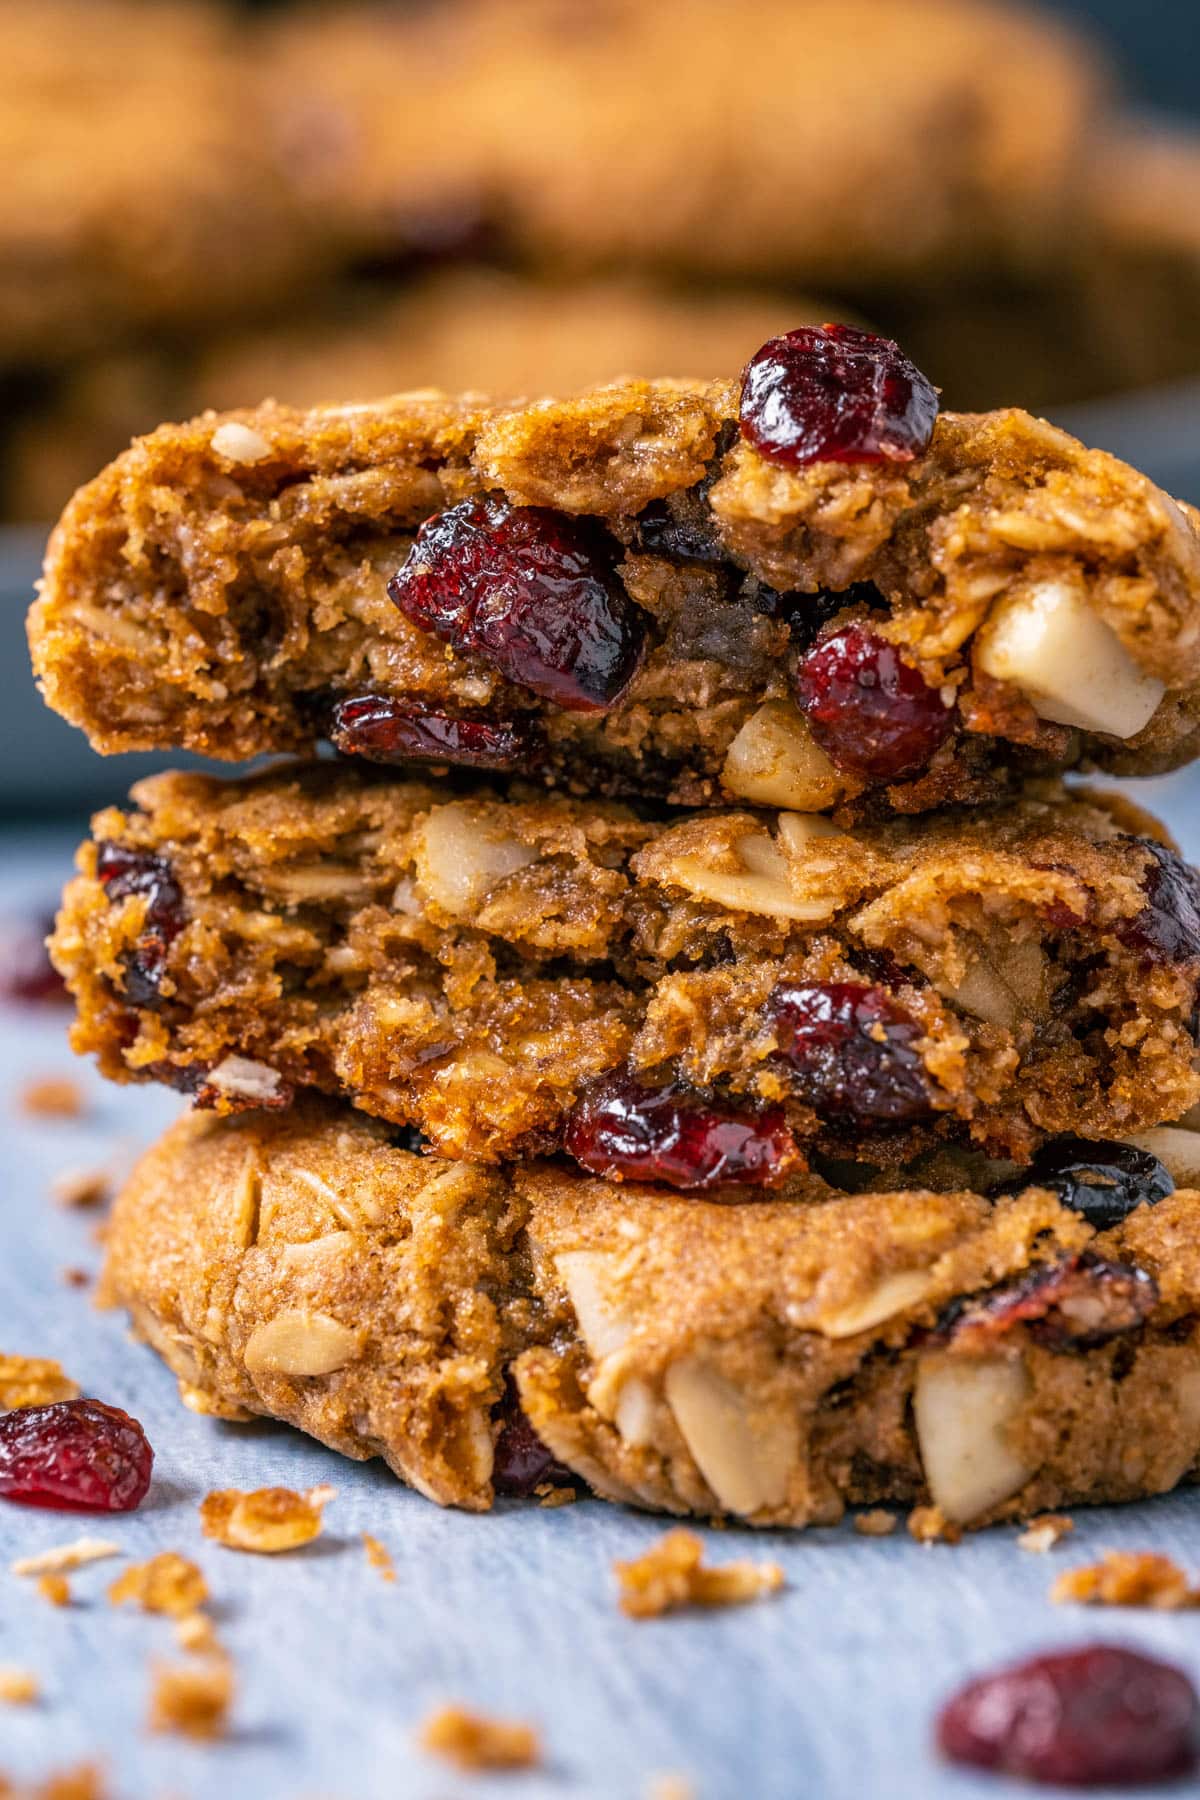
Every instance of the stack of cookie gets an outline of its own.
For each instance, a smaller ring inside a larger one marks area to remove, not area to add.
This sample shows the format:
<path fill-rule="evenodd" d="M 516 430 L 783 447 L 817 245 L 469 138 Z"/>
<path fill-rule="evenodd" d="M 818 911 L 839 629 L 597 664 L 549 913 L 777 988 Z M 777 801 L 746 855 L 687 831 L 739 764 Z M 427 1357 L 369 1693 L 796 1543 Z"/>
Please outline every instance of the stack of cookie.
<path fill-rule="evenodd" d="M 159 429 L 77 494 L 53 537 L 30 635 L 45 697 L 104 750 L 181 748 L 232 759 L 282 752 L 311 756 L 238 780 L 162 775 L 95 820 L 52 943 L 80 1009 L 73 1041 L 115 1079 L 165 1081 L 195 1102 L 135 1173 L 113 1219 L 105 1291 L 174 1368 L 189 1406 L 224 1417 L 279 1416 L 353 1457 L 377 1456 L 432 1499 L 473 1508 L 570 1480 L 641 1506 L 798 1526 L 878 1503 L 934 1505 L 948 1527 L 1167 1489 L 1200 1466 L 1200 1139 L 1174 1124 L 1196 1106 L 1200 885 L 1155 822 L 1122 796 L 1062 784 L 1067 770 L 1159 771 L 1187 761 L 1200 730 L 1200 518 L 1132 469 L 1020 411 L 955 416 L 895 344 L 843 326 L 774 338 L 735 382 L 632 381 L 519 407 L 423 393 L 303 413 L 274 405 Z"/>

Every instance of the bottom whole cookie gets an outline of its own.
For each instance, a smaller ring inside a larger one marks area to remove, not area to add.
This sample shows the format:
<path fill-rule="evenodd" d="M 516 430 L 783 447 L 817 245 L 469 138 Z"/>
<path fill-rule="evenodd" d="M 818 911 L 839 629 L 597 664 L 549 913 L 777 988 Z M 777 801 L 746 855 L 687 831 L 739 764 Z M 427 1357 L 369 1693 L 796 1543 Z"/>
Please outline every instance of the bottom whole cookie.
<path fill-rule="evenodd" d="M 283 1115 L 185 1116 L 143 1159 L 115 1207 L 102 1293 L 169 1362 L 189 1406 L 227 1418 L 277 1416 L 355 1459 L 382 1455 L 396 1474 L 434 1500 L 478 1510 L 555 1460 L 601 1496 L 671 1513 L 728 1514 L 762 1526 L 834 1522 L 848 1505 L 933 1501 L 953 1524 L 976 1525 L 1075 1502 L 1122 1500 L 1164 1491 L 1196 1472 L 1200 1441 L 1200 1193 L 1182 1189 L 1142 1203 L 1101 1233 L 1044 1188 L 992 1200 L 967 1192 L 842 1193 L 807 1175 L 770 1200 L 721 1205 L 592 1179 L 546 1164 L 504 1171 L 414 1155 L 385 1125 L 306 1099 Z"/>

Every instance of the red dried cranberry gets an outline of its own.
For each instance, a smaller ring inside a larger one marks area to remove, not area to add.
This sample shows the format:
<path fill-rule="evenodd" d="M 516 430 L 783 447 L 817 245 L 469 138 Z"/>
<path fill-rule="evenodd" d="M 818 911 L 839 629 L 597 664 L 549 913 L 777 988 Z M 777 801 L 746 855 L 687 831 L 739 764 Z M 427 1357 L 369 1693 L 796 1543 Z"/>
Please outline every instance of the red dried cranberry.
<path fill-rule="evenodd" d="M 952 1760 L 1036 1781 L 1077 1786 L 1122 1785 L 1173 1779 L 1195 1768 L 1200 1705 L 1191 1681 L 1182 1671 L 1119 1646 L 1097 1644 L 1041 1656 L 971 1681 L 944 1706 L 936 1724 L 940 1751 Z"/>
<path fill-rule="evenodd" d="M 566 1124 L 565 1149 L 587 1170 L 613 1180 L 636 1179 L 699 1192 L 724 1184 L 770 1185 L 779 1181 L 799 1160 L 795 1142 L 779 1108 L 756 1115 L 721 1107 L 676 1084 L 652 1090 L 630 1077 L 617 1077 L 593 1089 L 578 1102 Z"/>
<path fill-rule="evenodd" d="M 389 595 L 411 621 L 464 653 L 483 657 L 507 679 L 568 710 L 603 710 L 615 704 L 636 673 L 646 635 L 646 617 L 627 595 L 613 568 L 613 545 L 595 522 L 568 517 L 543 508 L 511 506 L 500 496 L 468 500 L 428 521 L 418 532 L 406 562 L 388 584 Z"/>
<path fill-rule="evenodd" d="M 130 1511 L 137 1507 L 149 1488 L 154 1454 L 139 1423 L 123 1411 L 93 1399 L 78 1399 L 45 1406 L 22 1408 L 0 1415 L 0 1496 L 46 1508 L 114 1512 Z"/>
<path fill-rule="evenodd" d="M 521 1406 L 514 1384 L 510 1377 L 496 1412 L 502 1424 L 494 1449 L 493 1484 L 496 1494 L 508 1497 L 529 1497 L 543 1483 L 561 1486 L 574 1484 L 575 1478 L 571 1471 L 559 1463 L 538 1435 Z"/>
<path fill-rule="evenodd" d="M 51 963 L 45 940 L 54 929 L 54 916 L 48 914 L 40 919 L 27 921 L 11 920 L 0 926 L 0 999 L 24 1003 L 39 1004 L 66 1000 L 67 992 L 64 980 Z"/>
<path fill-rule="evenodd" d="M 1172 851 L 1149 840 L 1142 840 L 1143 846 L 1154 859 L 1144 881 L 1147 902 L 1142 912 L 1118 928 L 1120 940 L 1151 962 L 1176 963 L 1200 958 L 1200 874 Z"/>
<path fill-rule="evenodd" d="M 135 949 L 123 954 L 123 994 L 133 1005 L 152 1009 L 160 1004 L 160 985 L 170 945 L 184 925 L 183 896 L 168 862 L 155 854 L 106 841 L 97 846 L 97 875 L 110 902 L 136 895 L 146 896 L 144 924 Z"/>
<path fill-rule="evenodd" d="M 794 674 L 795 695 L 816 739 L 836 765 L 874 781 L 891 782 L 924 768 L 955 725 L 956 707 L 946 705 L 939 690 L 928 685 L 918 671 L 902 659 L 894 645 L 855 621 L 818 641 L 800 660 Z"/>
<path fill-rule="evenodd" d="M 991 1191 L 997 1194 L 1019 1192 L 1030 1186 L 1049 1188 L 1065 1205 L 1082 1215 L 1096 1230 L 1106 1230 L 1121 1223 L 1139 1204 L 1154 1205 L 1175 1191 L 1175 1181 L 1164 1165 L 1149 1152 L 1123 1142 L 1089 1139 L 1067 1134 L 1046 1141 L 1035 1154 L 1031 1164 Z"/>
<path fill-rule="evenodd" d="M 777 1053 L 787 1064 L 799 1097 L 828 1122 L 857 1126 L 908 1123 L 929 1114 L 931 1098 L 922 1060 L 911 1044 L 921 1035 L 918 1027 L 883 988 L 850 981 L 804 984 L 779 984 L 768 998 L 767 1013 L 776 1035 Z"/>
<path fill-rule="evenodd" d="M 333 706 L 328 735 L 340 753 L 360 756 L 371 762 L 392 765 L 413 761 L 434 762 L 499 771 L 530 767 L 539 759 L 535 734 L 521 722 L 461 717 L 430 711 L 415 703 L 384 695 L 362 695 L 340 700 Z"/>
<path fill-rule="evenodd" d="M 1156 1306 L 1160 1292 L 1152 1277 L 1136 1266 L 1114 1262 L 1084 1251 L 1041 1266 L 1016 1279 L 954 1303 L 939 1321 L 937 1336 L 957 1349 L 974 1353 L 985 1350 L 1017 1326 L 1024 1326 L 1034 1341 L 1053 1350 L 1093 1348 L 1142 1325 Z"/>
<path fill-rule="evenodd" d="M 744 373 L 739 416 L 742 434 L 764 458 L 795 468 L 823 459 L 847 463 L 912 460 L 927 450 L 938 412 L 938 392 L 892 340 L 843 324 L 799 328 L 769 341 L 751 360 Z"/>

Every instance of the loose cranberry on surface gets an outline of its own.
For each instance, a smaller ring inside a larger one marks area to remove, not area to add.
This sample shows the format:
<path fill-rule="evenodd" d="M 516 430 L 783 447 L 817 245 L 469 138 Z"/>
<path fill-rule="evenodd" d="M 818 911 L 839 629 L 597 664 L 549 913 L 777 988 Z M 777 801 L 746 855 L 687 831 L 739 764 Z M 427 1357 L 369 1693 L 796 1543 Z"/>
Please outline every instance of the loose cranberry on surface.
<path fill-rule="evenodd" d="M 569 1154 L 590 1172 L 618 1181 L 628 1179 L 659 1183 L 699 1193 L 725 1183 L 772 1185 L 799 1161 L 796 1146 L 780 1110 L 772 1109 L 757 1115 L 728 1109 L 678 1085 L 651 1089 L 628 1077 L 619 1077 L 599 1085 L 580 1100 L 567 1121 L 564 1143 Z"/>
<path fill-rule="evenodd" d="M 852 982 L 777 985 L 767 1001 L 767 1013 L 776 1033 L 777 1053 L 788 1065 L 798 1096 L 828 1122 L 859 1126 L 907 1123 L 926 1116 L 930 1110 L 930 1091 L 922 1060 L 912 1046 L 921 1031 L 883 988 Z"/>
<path fill-rule="evenodd" d="M 1119 1646 L 1095 1644 L 1078 1649 L 1040 1656 L 971 1681 L 944 1706 L 937 1720 L 937 1746 L 951 1760 L 1035 1781 L 1082 1787 L 1167 1781 L 1194 1769 L 1200 1704 L 1190 1679 L 1179 1669 Z"/>
<path fill-rule="evenodd" d="M 1030 1186 L 1045 1187 L 1057 1194 L 1063 1204 L 1080 1214 L 1098 1230 L 1106 1230 L 1122 1222 L 1139 1204 L 1154 1205 L 1175 1191 L 1175 1181 L 1164 1165 L 1150 1153 L 1126 1143 L 1064 1135 L 1047 1141 L 1039 1148 L 1030 1164 L 993 1191 L 1000 1193 L 1018 1192 Z"/>
<path fill-rule="evenodd" d="M 497 495 L 464 501 L 421 526 L 404 566 L 387 584 L 391 598 L 415 625 L 433 633 L 460 653 L 481 656 L 509 680 L 568 710 L 605 710 L 617 701 L 636 673 L 645 640 L 646 617 L 628 596 L 614 571 L 612 547 L 597 524 L 537 507 L 514 507 Z"/>
<path fill-rule="evenodd" d="M 110 901 L 117 901 L 133 895 L 145 895 L 147 903 L 143 927 L 135 950 L 125 953 L 123 992 L 132 1005 L 153 1008 L 160 1003 L 159 989 L 169 946 L 185 925 L 182 893 L 168 862 L 155 854 L 106 841 L 98 844 L 97 875 Z"/>
<path fill-rule="evenodd" d="M 42 1004 L 63 1001 L 68 997 L 65 983 L 51 963 L 45 940 L 54 929 L 54 914 L 50 913 L 40 918 L 26 920 L 14 919 L 0 922 L 0 1000 L 28 1004 Z"/>
<path fill-rule="evenodd" d="M 903 660 L 894 645 L 856 621 L 819 640 L 796 665 L 794 684 L 798 705 L 807 717 L 814 737 L 836 765 L 873 781 L 890 782 L 923 769 L 954 727 L 957 709 L 944 703 L 940 690 L 929 686 L 917 670 Z"/>
<path fill-rule="evenodd" d="M 1175 853 L 1156 843 L 1145 841 L 1144 846 L 1154 859 L 1145 880 L 1146 905 L 1142 912 L 1118 928 L 1118 935 L 1129 948 L 1144 955 L 1149 962 L 1175 963 L 1200 957 L 1200 874 L 1188 865 Z"/>
<path fill-rule="evenodd" d="M 140 1424 L 124 1411 L 92 1399 L 78 1399 L 45 1406 L 22 1408 L 0 1415 L 0 1497 L 46 1508 L 107 1512 L 131 1511 L 138 1506 L 149 1488 L 154 1454 Z"/>
<path fill-rule="evenodd" d="M 521 1406 L 514 1383 L 509 1379 L 496 1413 L 502 1422 L 494 1450 L 493 1483 L 496 1494 L 508 1497 L 529 1497 L 543 1482 L 558 1486 L 571 1485 L 576 1481 L 573 1473 L 560 1464 L 538 1435 Z"/>
<path fill-rule="evenodd" d="M 340 699 L 332 708 L 328 735 L 340 752 L 387 766 L 417 761 L 502 771 L 534 766 L 540 751 L 533 733 L 522 722 L 461 717 L 427 710 L 418 704 L 391 696 L 370 694 Z"/>
<path fill-rule="evenodd" d="M 742 435 L 766 459 L 794 468 L 826 460 L 846 463 L 911 461 L 927 450 L 938 413 L 937 391 L 894 341 L 841 323 L 816 327 L 802 327 L 768 341 L 751 360 L 744 373 L 739 416 Z"/>

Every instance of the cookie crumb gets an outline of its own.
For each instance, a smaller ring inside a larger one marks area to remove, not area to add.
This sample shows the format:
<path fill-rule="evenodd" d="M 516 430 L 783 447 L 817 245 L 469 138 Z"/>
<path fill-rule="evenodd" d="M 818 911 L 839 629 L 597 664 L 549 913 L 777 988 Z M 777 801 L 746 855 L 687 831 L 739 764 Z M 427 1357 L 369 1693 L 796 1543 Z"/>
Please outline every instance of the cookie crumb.
<path fill-rule="evenodd" d="M 28 1800 L 107 1800 L 109 1789 L 96 1765 L 88 1764 L 51 1776 L 34 1790 Z M 0 1787 L 0 1794 L 6 1792 Z M 20 1796 L 20 1800 L 25 1800 L 25 1796 Z"/>
<path fill-rule="evenodd" d="M 328 1486 L 319 1486 L 302 1493 L 279 1486 L 247 1492 L 228 1490 L 213 1491 L 202 1502 L 199 1510 L 203 1532 L 228 1548 L 272 1555 L 298 1548 L 314 1540 L 322 1531 L 323 1509 L 337 1491 Z"/>
<path fill-rule="evenodd" d="M 16 1705 L 32 1705 L 40 1701 L 41 1691 L 39 1680 L 32 1672 L 13 1666 L 0 1666 L 0 1702 Z"/>
<path fill-rule="evenodd" d="M 1030 1520 L 1017 1539 L 1018 1547 L 1024 1551 L 1041 1554 L 1047 1553 L 1063 1538 L 1074 1530 L 1074 1520 L 1066 1515 L 1047 1514 Z"/>
<path fill-rule="evenodd" d="M 60 1272 L 61 1278 L 65 1285 L 77 1289 L 83 1289 L 89 1286 L 92 1278 L 88 1271 L 77 1267 L 70 1266 L 65 1268 Z"/>
<path fill-rule="evenodd" d="M 51 1404 L 76 1398 L 80 1395 L 80 1387 L 66 1376 L 60 1364 L 52 1359 L 0 1354 L 0 1411 Z"/>
<path fill-rule="evenodd" d="M 176 1620 L 175 1637 L 180 1648 L 192 1654 L 212 1656 L 223 1656 L 225 1652 L 218 1637 L 212 1619 L 200 1610 L 184 1614 Z"/>
<path fill-rule="evenodd" d="M 192 1664 L 155 1664 L 148 1725 L 152 1732 L 177 1734 L 200 1740 L 211 1740 L 224 1735 L 234 1692 L 233 1669 L 227 1659 L 215 1657 Z"/>
<path fill-rule="evenodd" d="M 396 1579 L 396 1573 L 390 1553 L 380 1540 L 368 1533 L 362 1533 L 362 1539 L 368 1560 L 372 1567 L 376 1569 L 385 1582 L 394 1583 Z"/>
<path fill-rule="evenodd" d="M 72 1596 L 71 1586 L 65 1575 L 52 1573 L 42 1576 L 36 1583 L 37 1591 L 49 1604 L 60 1608 L 68 1606 L 71 1602 Z"/>
<path fill-rule="evenodd" d="M 76 1119 L 82 1116 L 85 1110 L 84 1094 L 80 1083 L 71 1077 L 61 1076 L 46 1076 L 32 1079 L 19 1090 L 18 1107 L 27 1116 Z"/>
<path fill-rule="evenodd" d="M 953 1545 L 960 1542 L 963 1534 L 961 1528 L 946 1518 L 940 1507 L 929 1505 L 915 1507 L 909 1514 L 906 1523 L 909 1534 L 917 1541 L 928 1545 L 937 1541 Z"/>
<path fill-rule="evenodd" d="M 108 1600 L 115 1606 L 132 1602 L 148 1613 L 164 1613 L 178 1618 L 195 1612 L 209 1600 L 209 1590 L 203 1574 L 196 1564 L 173 1551 L 163 1551 L 143 1563 L 131 1565 L 108 1588 Z"/>
<path fill-rule="evenodd" d="M 452 1704 L 441 1707 L 429 1716 L 420 1728 L 418 1743 L 428 1753 L 439 1756 L 468 1771 L 532 1768 L 541 1762 L 540 1738 L 535 1728 L 527 1724 L 494 1718 Z"/>
<path fill-rule="evenodd" d="M 542 1509 L 552 1509 L 575 1503 L 579 1497 L 577 1488 L 565 1485 L 559 1486 L 547 1482 L 538 1485 L 533 1491 Z"/>
<path fill-rule="evenodd" d="M 1184 1571 L 1169 1557 L 1154 1552 L 1105 1551 L 1099 1563 L 1062 1572 L 1050 1590 L 1050 1599 L 1057 1604 L 1075 1603 L 1134 1607 L 1143 1606 L 1161 1610 L 1176 1610 L 1194 1607 L 1200 1603 L 1200 1593 L 1190 1585 Z"/>
<path fill-rule="evenodd" d="M 689 1778 L 680 1774 L 664 1773 L 650 1778 L 645 1789 L 645 1800 L 697 1800 L 697 1790 Z"/>
<path fill-rule="evenodd" d="M 69 1543 L 49 1548 L 32 1556 L 16 1560 L 10 1566 L 12 1574 L 28 1577 L 58 1574 L 81 1567 L 95 1561 L 124 1554 L 122 1546 L 116 1542 L 100 1538 L 82 1537 Z"/>
<path fill-rule="evenodd" d="M 51 1182 L 51 1192 L 54 1199 L 65 1208 L 82 1210 L 95 1208 L 107 1203 L 113 1193 L 114 1183 L 111 1171 L 101 1168 L 86 1169 L 78 1168 L 61 1171 Z"/>
<path fill-rule="evenodd" d="M 679 1527 L 668 1532 L 642 1557 L 612 1564 L 620 1586 L 620 1609 L 634 1619 L 653 1617 L 688 1606 L 717 1607 L 754 1601 L 784 1586 L 784 1572 L 778 1564 L 740 1561 L 709 1569 L 702 1565 L 704 1545 L 699 1535 Z"/>
<path fill-rule="evenodd" d="M 870 1537 L 883 1537 L 891 1535 L 899 1524 L 898 1515 L 881 1508 L 877 1508 L 856 1514 L 854 1521 L 854 1530 L 860 1534 Z"/>

